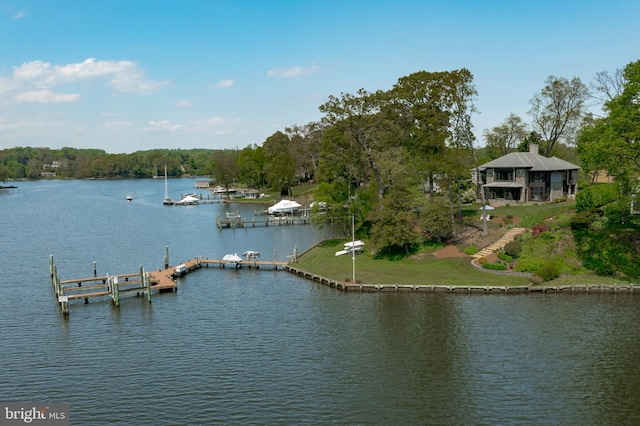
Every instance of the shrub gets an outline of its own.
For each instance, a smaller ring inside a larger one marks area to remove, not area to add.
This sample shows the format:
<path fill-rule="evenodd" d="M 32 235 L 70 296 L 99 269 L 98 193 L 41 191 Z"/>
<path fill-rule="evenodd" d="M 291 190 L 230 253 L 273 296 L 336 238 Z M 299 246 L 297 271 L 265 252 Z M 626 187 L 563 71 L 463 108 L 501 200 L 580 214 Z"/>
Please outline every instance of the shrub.
<path fill-rule="evenodd" d="M 580 189 L 576 196 L 576 208 L 578 212 L 598 208 L 617 200 L 621 191 L 618 184 L 595 184 L 597 185 L 588 186 Z"/>
<path fill-rule="evenodd" d="M 473 246 L 470 246 L 464 249 L 464 253 L 468 255 L 473 255 L 477 253 L 478 253 L 479 249 L 477 247 Z"/>
<path fill-rule="evenodd" d="M 503 261 L 507 263 L 509 263 L 513 262 L 513 257 L 503 252 L 501 252 L 498 254 L 498 258 Z"/>
<path fill-rule="evenodd" d="M 487 262 L 486 258 L 484 257 L 482 257 L 478 259 L 478 263 L 481 265 L 482 265 Z"/>
<path fill-rule="evenodd" d="M 537 225 L 532 228 L 532 234 L 535 235 L 533 236 L 538 235 L 544 232 L 550 231 L 552 229 L 547 225 Z"/>
<path fill-rule="evenodd" d="M 520 256 L 520 254 L 522 251 L 522 242 L 518 240 L 513 240 L 505 245 L 503 249 L 505 254 L 512 257 L 512 258 L 516 258 Z"/>
<path fill-rule="evenodd" d="M 516 268 L 516 272 L 526 272 L 535 273 L 546 264 L 545 260 L 540 258 L 535 257 L 523 256 L 518 261 Z"/>
<path fill-rule="evenodd" d="M 546 242 L 551 242 L 555 240 L 556 238 L 554 234 L 550 231 L 545 231 L 540 234 L 541 241 L 542 240 Z"/>
<path fill-rule="evenodd" d="M 500 270 L 505 271 L 507 270 L 507 266 L 501 263 L 492 263 L 486 262 L 482 264 L 482 266 L 483 268 L 493 270 Z"/>
<path fill-rule="evenodd" d="M 561 272 L 560 268 L 556 263 L 552 262 L 548 262 L 534 273 L 538 276 L 544 281 L 550 281 L 555 279 L 559 277 Z"/>
<path fill-rule="evenodd" d="M 570 225 L 571 229 L 575 231 L 576 230 L 588 229 L 593 222 L 598 219 L 599 215 L 595 210 L 583 210 L 576 213 L 571 220 Z"/>

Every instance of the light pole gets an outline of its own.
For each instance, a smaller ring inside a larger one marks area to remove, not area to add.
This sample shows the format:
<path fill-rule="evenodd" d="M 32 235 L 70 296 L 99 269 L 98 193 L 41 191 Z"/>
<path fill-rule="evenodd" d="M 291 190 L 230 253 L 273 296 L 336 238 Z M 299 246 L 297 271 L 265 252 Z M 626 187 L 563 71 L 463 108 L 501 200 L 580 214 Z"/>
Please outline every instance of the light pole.
<path fill-rule="evenodd" d="M 354 283 L 356 282 L 355 267 L 356 254 L 355 245 L 355 213 L 352 213 L 352 244 L 351 248 L 352 252 L 352 282 Z"/>

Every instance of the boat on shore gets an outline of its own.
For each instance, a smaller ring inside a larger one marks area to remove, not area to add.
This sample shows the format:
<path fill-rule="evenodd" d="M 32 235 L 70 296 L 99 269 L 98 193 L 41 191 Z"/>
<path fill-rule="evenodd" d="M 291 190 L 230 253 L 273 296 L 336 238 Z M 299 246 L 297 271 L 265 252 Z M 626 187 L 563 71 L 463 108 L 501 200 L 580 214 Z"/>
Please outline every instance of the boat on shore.
<path fill-rule="evenodd" d="M 356 241 L 351 241 L 344 244 L 344 249 L 339 251 L 335 253 L 335 256 L 339 256 L 352 253 L 354 254 L 358 254 L 362 252 L 365 244 L 360 240 L 354 240 Z"/>

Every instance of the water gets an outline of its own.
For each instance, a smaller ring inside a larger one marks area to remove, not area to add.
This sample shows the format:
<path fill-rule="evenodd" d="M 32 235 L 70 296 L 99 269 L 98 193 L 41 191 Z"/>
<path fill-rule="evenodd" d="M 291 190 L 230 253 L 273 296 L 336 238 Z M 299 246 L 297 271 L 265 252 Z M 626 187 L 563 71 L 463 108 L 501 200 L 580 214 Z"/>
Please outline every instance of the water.
<path fill-rule="evenodd" d="M 296 245 L 302 252 L 331 231 L 302 226 L 218 231 L 214 215 L 229 210 L 251 215 L 255 207 L 241 205 L 161 206 L 164 189 L 162 180 L 118 181 L 24 182 L 19 189 L 0 194 L 0 263 L 3 275 L 0 287 L 0 402 L 69 402 L 72 425 L 291 424 L 506 424 L 577 425 L 637 424 L 640 420 L 639 319 L 640 298 L 630 294 L 556 295 L 353 294 L 340 292 L 283 272 L 210 268 L 199 270 L 180 280 L 179 292 L 154 296 L 152 305 L 143 298 L 126 297 L 116 309 L 108 301 L 71 305 L 69 319 L 62 318 L 48 277 L 48 256 L 54 255 L 61 279 L 91 276 L 95 259 L 99 274 L 135 272 L 141 264 L 147 269 L 161 268 L 166 244 L 173 264 L 198 256 L 215 257 L 251 249 L 283 261 Z M 193 180 L 169 180 L 171 197 L 193 190 Z M 133 194 L 134 201 L 125 202 L 126 194 Z"/>

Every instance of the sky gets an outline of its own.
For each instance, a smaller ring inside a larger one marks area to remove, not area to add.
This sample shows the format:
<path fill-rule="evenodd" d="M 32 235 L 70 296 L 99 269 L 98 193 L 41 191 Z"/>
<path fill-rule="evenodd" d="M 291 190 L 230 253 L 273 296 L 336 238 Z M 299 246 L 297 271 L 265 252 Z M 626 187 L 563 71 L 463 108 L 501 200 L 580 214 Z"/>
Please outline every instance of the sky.
<path fill-rule="evenodd" d="M 159 148 L 180 149 L 230 149 L 262 144 L 266 138 L 291 126 L 321 120 L 319 108 L 331 95 L 391 89 L 398 79 L 419 71 L 450 71 L 465 68 L 472 72 L 477 93 L 473 123 L 479 146 L 484 146 L 483 131 L 500 125 L 513 112 L 529 123 L 530 99 L 543 88 L 547 76 L 578 77 L 588 85 L 599 71 L 613 72 L 640 58 L 639 0 L 606 2 L 589 0 L 485 1 L 265 0 L 0 0 L 0 150 L 17 146 L 97 148 L 116 154 Z"/>

